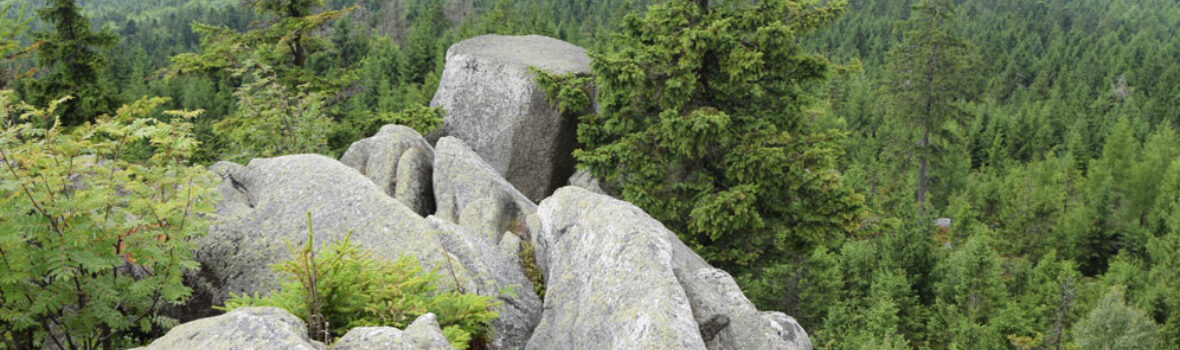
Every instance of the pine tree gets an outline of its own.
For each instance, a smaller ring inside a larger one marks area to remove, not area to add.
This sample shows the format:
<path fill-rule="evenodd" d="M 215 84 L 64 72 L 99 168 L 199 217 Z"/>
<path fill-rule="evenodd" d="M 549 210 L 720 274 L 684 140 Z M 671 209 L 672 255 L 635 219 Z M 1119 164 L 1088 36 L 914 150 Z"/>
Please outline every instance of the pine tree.
<path fill-rule="evenodd" d="M 937 158 L 949 147 L 954 137 L 947 125 L 965 125 L 965 117 L 956 102 L 970 97 L 973 53 L 970 45 L 951 32 L 955 13 L 953 4 L 945 0 L 924 0 L 911 7 L 911 18 L 900 25 L 904 39 L 887 54 L 887 69 L 890 75 L 889 88 L 894 94 L 898 113 L 911 124 L 917 127 L 918 140 L 912 152 L 918 159 L 918 174 L 916 199 L 920 212 L 926 203 L 929 183 L 930 162 Z"/>
<path fill-rule="evenodd" d="M 108 62 L 102 54 L 116 43 L 118 37 L 107 30 L 93 31 L 89 21 L 81 12 L 74 0 L 52 0 L 47 7 L 37 10 L 38 17 L 53 28 L 33 34 L 41 44 L 37 52 L 37 63 L 44 71 L 32 85 L 31 97 L 34 103 L 40 106 L 47 106 L 49 102 L 65 96 L 74 97 L 59 107 L 62 125 L 77 125 L 94 120 L 99 115 L 111 112 L 117 104 L 99 79 Z"/>

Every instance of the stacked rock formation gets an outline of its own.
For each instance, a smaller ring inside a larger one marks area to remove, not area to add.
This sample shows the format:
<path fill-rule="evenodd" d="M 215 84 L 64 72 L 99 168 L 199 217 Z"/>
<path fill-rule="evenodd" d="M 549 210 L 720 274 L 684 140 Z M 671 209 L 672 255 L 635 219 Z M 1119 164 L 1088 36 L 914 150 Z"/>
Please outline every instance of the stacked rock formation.
<path fill-rule="evenodd" d="M 190 318 L 212 316 L 180 325 L 146 349 L 186 348 L 213 349 L 324 349 L 324 345 L 307 338 L 305 324 L 284 311 L 270 308 L 245 308 L 215 317 L 210 306 L 223 304 L 231 293 L 269 293 L 278 287 L 278 277 L 267 265 L 291 258 L 287 243 L 298 244 L 307 237 L 309 212 L 318 243 L 338 241 L 351 231 L 351 239 L 385 260 L 414 255 L 427 269 L 447 265 L 456 275 L 446 287 L 500 298 L 499 318 L 494 321 L 490 349 L 811 349 L 811 342 L 802 327 L 787 314 L 760 311 L 744 296 L 730 275 L 709 265 L 657 221 L 632 204 L 607 196 L 587 173 L 576 174 L 555 157 L 568 157 L 570 136 L 532 80 L 530 67 L 556 73 L 582 73 L 588 60 L 581 49 L 549 38 L 480 36 L 453 46 L 435 102 L 447 108 L 446 134 L 433 145 L 415 131 L 401 126 L 384 126 L 376 136 L 354 143 L 340 161 L 317 155 L 296 155 L 254 160 L 245 165 L 220 163 L 211 168 L 219 175 L 221 198 L 214 223 L 195 254 L 202 270 L 188 278 L 196 293 L 185 310 Z M 334 349 L 450 349 L 433 315 L 424 315 L 404 330 L 385 327 L 353 329 L 333 344 Z M 531 243 L 547 288 L 544 302 L 535 294 L 518 257 L 523 242 Z M 554 190 L 556 175 L 578 185 Z M 498 293 L 506 287 L 515 287 L 510 296 Z"/>

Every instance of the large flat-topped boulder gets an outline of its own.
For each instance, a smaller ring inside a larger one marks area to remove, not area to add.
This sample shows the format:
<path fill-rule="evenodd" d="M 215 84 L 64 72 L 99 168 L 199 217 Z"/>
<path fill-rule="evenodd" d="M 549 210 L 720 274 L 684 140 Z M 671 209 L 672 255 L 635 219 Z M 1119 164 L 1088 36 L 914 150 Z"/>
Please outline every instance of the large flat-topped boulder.
<path fill-rule="evenodd" d="M 491 63 L 527 70 L 530 67 L 535 67 L 544 71 L 557 74 L 566 74 L 570 73 L 581 74 L 589 73 L 589 66 L 590 60 L 583 48 L 557 39 L 538 35 L 510 36 L 492 34 L 475 37 L 455 44 L 447 51 L 448 58 L 453 55 L 469 55 Z"/>
<path fill-rule="evenodd" d="M 571 153 L 576 147 L 576 116 L 589 111 L 574 111 L 564 115 L 551 106 L 530 68 L 536 68 L 552 74 L 589 74 L 589 60 L 583 48 L 555 39 L 536 35 L 518 36 L 484 35 L 457 43 L 448 50 L 445 67 L 438 89 L 431 103 L 432 107 L 443 107 L 446 113 L 441 133 L 462 139 L 497 171 L 531 200 L 538 202 L 564 183 L 575 170 Z"/>

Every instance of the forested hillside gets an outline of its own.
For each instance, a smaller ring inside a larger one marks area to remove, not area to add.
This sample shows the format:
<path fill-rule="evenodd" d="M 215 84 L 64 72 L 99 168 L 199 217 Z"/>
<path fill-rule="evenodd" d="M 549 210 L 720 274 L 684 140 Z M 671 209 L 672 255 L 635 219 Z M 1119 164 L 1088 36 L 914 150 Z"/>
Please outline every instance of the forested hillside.
<path fill-rule="evenodd" d="M 562 111 L 584 110 L 594 98 L 600 113 L 580 117 L 578 165 L 601 179 L 609 192 L 650 212 L 712 264 L 729 272 L 759 309 L 783 311 L 799 320 L 818 349 L 1180 349 L 1180 87 L 1180 2 L 1165 0 L 615 0 L 593 1 L 555 0 L 0 0 L 0 88 L 0 122 L 5 150 L 45 138 L 56 114 L 64 128 L 84 129 L 104 115 L 151 117 L 183 144 L 183 163 L 197 165 L 301 153 L 338 156 L 353 143 L 394 122 L 426 134 L 440 127 L 445 110 L 429 107 L 442 75 L 446 50 L 454 43 L 483 34 L 541 34 L 588 48 L 595 74 L 588 77 L 541 77 Z M 41 199 L 14 185 L 21 177 L 12 167 L 0 180 L 0 214 L 14 218 L 35 210 L 17 201 Z M 155 162 L 163 144 L 146 138 L 101 145 L 131 162 Z M 18 332 L 24 314 L 0 294 L 0 341 L 33 335 Z M 129 345 L 157 335 L 169 322 L 125 334 Z M 2 163 L 30 162 L 49 167 L 49 157 L 3 155 Z M 19 283 L 0 278 L 0 292 L 14 293 Z M 0 254 L 22 242 L 10 237 L 0 241 Z M 91 146 L 74 139 L 62 152 Z M 118 123 L 107 134 L 132 133 Z M 49 145 L 20 149 L 49 153 Z M 94 204 L 80 199 L 64 208 Z M 93 319 L 136 316 L 101 314 Z M 0 216 L 0 229 L 14 222 Z"/>

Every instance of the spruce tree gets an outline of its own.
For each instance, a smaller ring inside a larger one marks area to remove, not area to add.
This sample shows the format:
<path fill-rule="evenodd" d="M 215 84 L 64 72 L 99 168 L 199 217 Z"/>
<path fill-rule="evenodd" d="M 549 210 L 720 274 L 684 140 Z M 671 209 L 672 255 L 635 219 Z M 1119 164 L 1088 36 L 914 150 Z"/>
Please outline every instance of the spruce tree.
<path fill-rule="evenodd" d="M 947 124 L 965 124 L 965 118 L 955 103 L 971 96 L 970 71 L 974 57 L 969 44 L 952 33 L 951 27 L 955 12 L 952 2 L 944 0 L 924 0 L 911 7 L 911 18 L 900 24 L 903 40 L 887 53 L 886 65 L 890 75 L 889 88 L 895 95 L 893 99 L 897 104 L 896 112 L 917 129 L 917 143 L 911 154 L 917 157 L 918 173 L 916 200 L 921 211 L 927 200 L 927 192 L 929 184 L 930 162 L 946 149 L 953 135 Z"/>
<path fill-rule="evenodd" d="M 709 2 L 680 0 L 650 7 L 644 18 L 631 14 L 611 43 L 612 50 L 591 55 L 601 113 L 581 117 L 577 138 L 586 146 L 574 154 L 582 166 L 673 230 L 690 246 L 713 263 L 739 275 L 747 288 L 773 267 L 800 261 L 817 246 L 831 246 L 860 227 L 864 198 L 843 183 L 836 162 L 842 153 L 837 134 L 820 132 L 803 111 L 814 99 L 807 93 L 837 68 L 823 57 L 805 52 L 798 44 L 800 37 L 835 19 L 847 5 L 840 1 L 821 6 L 808 1 L 766 0 L 747 6 L 709 6 Z M 566 99 L 560 103 L 567 110 L 581 110 L 588 98 L 574 103 Z M 763 296 L 781 298 L 755 287 L 753 300 Z"/>
<path fill-rule="evenodd" d="M 89 21 L 81 12 L 74 0 L 51 0 L 48 6 L 37 11 L 38 17 L 52 28 L 34 34 L 34 38 L 41 43 L 37 56 L 37 64 L 43 71 L 31 87 L 31 96 L 34 103 L 40 106 L 46 106 L 51 102 L 67 95 L 74 98 L 58 107 L 63 125 L 77 125 L 93 120 L 99 115 L 111 112 L 117 104 L 99 79 L 108 62 L 101 53 L 114 46 L 119 37 L 107 30 L 93 31 Z"/>
<path fill-rule="evenodd" d="M 309 82 L 317 82 L 323 85 L 340 85 L 340 73 L 317 77 L 304 69 L 310 56 L 330 45 L 327 41 L 312 34 L 359 7 L 355 6 L 337 10 L 314 11 L 324 5 L 324 0 L 244 0 L 243 4 L 265 19 L 254 24 L 255 28 L 245 32 L 239 32 L 226 27 L 219 27 L 197 22 L 192 25 L 193 31 L 201 34 L 201 49 L 197 52 L 179 54 L 172 57 L 169 78 L 191 73 L 203 73 L 221 77 L 247 65 L 248 59 L 261 58 L 264 64 L 272 65 L 283 77 L 288 86 L 293 88 L 298 85 Z"/>

